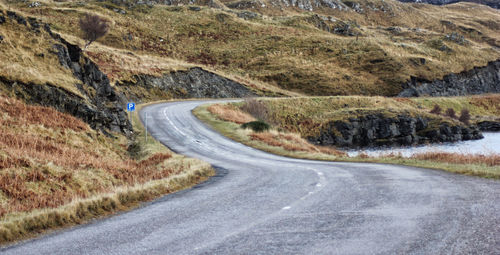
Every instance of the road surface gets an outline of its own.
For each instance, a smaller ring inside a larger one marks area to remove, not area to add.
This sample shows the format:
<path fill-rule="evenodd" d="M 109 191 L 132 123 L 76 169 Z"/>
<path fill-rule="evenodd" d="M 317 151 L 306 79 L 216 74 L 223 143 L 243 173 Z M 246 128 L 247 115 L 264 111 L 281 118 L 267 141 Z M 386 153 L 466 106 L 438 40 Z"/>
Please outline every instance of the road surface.
<path fill-rule="evenodd" d="M 285 158 L 253 149 L 225 138 L 198 121 L 189 111 L 204 102 L 198 101 L 153 104 L 140 111 L 144 121 L 147 116 L 148 129 L 154 137 L 177 152 L 209 162 L 217 168 L 218 175 L 195 188 L 166 196 L 141 208 L 88 224 L 52 234 L 2 250 L 6 254 L 304 254 L 500 254 L 500 181 L 456 175 L 444 172 L 395 165 L 322 162 Z"/>

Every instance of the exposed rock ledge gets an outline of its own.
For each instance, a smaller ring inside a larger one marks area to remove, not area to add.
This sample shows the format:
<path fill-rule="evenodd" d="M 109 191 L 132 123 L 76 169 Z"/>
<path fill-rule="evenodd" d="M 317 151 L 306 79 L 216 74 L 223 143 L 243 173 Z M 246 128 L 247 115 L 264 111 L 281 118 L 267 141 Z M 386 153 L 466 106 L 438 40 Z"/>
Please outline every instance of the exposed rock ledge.
<path fill-rule="evenodd" d="M 484 121 L 477 123 L 479 129 L 482 131 L 500 132 L 500 121 Z"/>
<path fill-rule="evenodd" d="M 157 95 L 156 99 L 173 97 L 176 98 L 232 98 L 254 96 L 257 94 L 241 84 L 208 71 L 196 67 L 183 71 L 170 72 L 159 77 L 148 75 L 138 75 L 134 76 L 135 82 L 129 81 L 118 83 L 119 89 L 125 93 L 127 97 L 139 101 L 148 95 Z M 145 88 L 148 92 L 140 96 L 140 91 L 137 87 Z"/>
<path fill-rule="evenodd" d="M 475 67 L 474 69 L 455 74 L 451 74 L 447 75 L 441 80 L 428 81 L 412 77 L 410 81 L 403 85 L 403 91 L 397 96 L 404 97 L 433 96 L 455 96 L 472 95 L 490 93 L 500 93 L 500 60 L 496 60 L 488 63 L 488 65 L 483 67 Z"/>
<path fill-rule="evenodd" d="M 476 126 L 468 127 L 443 123 L 431 127 L 430 121 L 425 118 L 401 115 L 396 117 L 386 117 L 381 114 L 373 114 L 358 118 L 351 118 L 348 122 L 340 121 L 333 121 L 327 124 L 318 137 L 310 137 L 307 139 L 313 143 L 328 146 L 332 145 L 342 147 L 354 148 L 380 146 L 394 146 L 420 144 L 430 142 L 454 142 L 464 140 L 480 139 L 484 138 Z"/>
<path fill-rule="evenodd" d="M 57 34 L 52 32 L 49 26 L 34 18 L 30 17 L 26 18 L 14 12 L 8 11 L 8 19 L 21 25 L 28 26 L 38 33 L 43 33 L 41 28 L 55 40 L 52 51 L 58 56 L 61 65 L 71 70 L 73 74 L 81 83 L 75 84 L 76 88 L 80 91 L 83 97 L 79 96 L 59 87 L 47 84 L 27 84 L 17 81 L 12 81 L 0 76 L 0 84 L 6 87 L 18 97 L 29 103 L 53 107 L 58 110 L 72 115 L 81 119 L 88 123 L 92 128 L 99 130 L 106 134 L 110 131 L 123 133 L 127 135 L 131 134 L 132 128 L 124 108 L 126 101 L 124 97 L 118 93 L 111 86 L 107 76 L 99 70 L 98 66 L 88 58 L 82 54 L 82 50 L 76 45 L 71 44 L 66 41 Z"/>

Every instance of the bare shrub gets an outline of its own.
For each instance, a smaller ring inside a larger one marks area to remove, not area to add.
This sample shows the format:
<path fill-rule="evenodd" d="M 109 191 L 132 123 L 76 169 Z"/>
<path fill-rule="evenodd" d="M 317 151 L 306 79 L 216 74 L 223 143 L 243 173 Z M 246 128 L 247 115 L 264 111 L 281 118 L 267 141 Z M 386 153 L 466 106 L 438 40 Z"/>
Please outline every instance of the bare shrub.
<path fill-rule="evenodd" d="M 441 107 L 439 105 L 435 104 L 433 108 L 430 112 L 430 113 L 439 115 L 439 113 L 440 115 L 442 110 Z"/>
<path fill-rule="evenodd" d="M 448 108 L 445 112 L 445 116 L 456 119 L 457 118 L 455 110 L 451 108 Z"/>
<path fill-rule="evenodd" d="M 459 121 L 460 121 L 465 124 L 469 125 L 471 116 L 469 110 L 467 109 L 462 109 L 461 112 L 459 119 Z"/>
<path fill-rule="evenodd" d="M 110 27 L 109 25 L 109 21 L 106 19 L 97 15 L 87 14 L 79 20 L 79 25 L 84 35 L 83 37 L 87 42 L 84 47 L 84 50 L 92 43 L 103 36 L 108 33 Z"/>
<path fill-rule="evenodd" d="M 269 112 L 267 106 L 263 103 L 253 98 L 247 98 L 244 103 L 242 107 L 241 105 L 241 110 L 242 110 L 250 114 L 256 118 L 260 120 L 267 121 L 269 116 Z"/>

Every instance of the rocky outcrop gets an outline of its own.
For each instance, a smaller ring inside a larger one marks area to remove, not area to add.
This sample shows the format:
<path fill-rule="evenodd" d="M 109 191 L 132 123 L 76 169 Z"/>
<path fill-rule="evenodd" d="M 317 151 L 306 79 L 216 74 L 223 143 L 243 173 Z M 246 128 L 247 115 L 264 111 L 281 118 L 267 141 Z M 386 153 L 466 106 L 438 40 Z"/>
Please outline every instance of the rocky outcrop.
<path fill-rule="evenodd" d="M 487 5 L 493 8 L 495 8 L 500 9 L 500 1 L 496 0 L 398 0 L 401 2 L 422 3 L 432 4 L 436 5 L 440 5 L 451 4 L 461 2 L 470 2 Z"/>
<path fill-rule="evenodd" d="M 333 9 L 346 10 L 350 8 L 340 0 L 283 0 L 275 1 L 277 0 L 273 1 L 270 1 L 275 5 L 279 5 L 285 7 L 296 7 L 303 10 L 313 11 L 313 10 L 321 7 L 325 7 Z"/>
<path fill-rule="evenodd" d="M 71 69 L 73 73 L 82 83 L 76 85 L 80 92 L 90 101 L 90 105 L 93 110 L 91 113 L 84 112 L 81 116 L 73 114 L 78 117 L 81 117 L 93 127 L 103 130 L 110 130 L 114 132 L 119 132 L 128 133 L 133 130 L 128 120 L 128 116 L 124 110 L 127 100 L 113 89 L 110 84 L 108 77 L 102 72 L 101 72 L 96 64 L 88 58 L 82 55 L 79 47 L 71 44 L 61 39 L 62 44 L 57 44 L 53 47 L 58 49 L 57 53 L 61 64 L 66 67 Z"/>
<path fill-rule="evenodd" d="M 410 145 L 431 142 L 454 142 L 463 140 L 480 139 L 484 137 L 476 127 L 468 127 L 443 123 L 435 127 L 430 127 L 429 121 L 425 118 L 402 115 L 395 117 L 386 117 L 381 114 L 371 114 L 358 118 L 352 118 L 347 121 L 333 121 L 326 124 L 317 137 L 309 137 L 308 140 L 316 144 L 328 146 L 334 145 L 334 146 L 354 148 L 380 146 Z"/>
<path fill-rule="evenodd" d="M 334 9 L 344 11 L 354 11 L 362 14 L 366 10 L 374 11 L 391 12 L 391 6 L 383 2 L 375 4 L 368 2 L 359 3 L 358 1 L 344 0 L 271 0 L 267 1 L 259 0 L 239 0 L 224 2 L 223 4 L 217 1 L 211 0 L 133 0 L 111 0 L 114 5 L 126 6 L 128 8 L 134 8 L 135 6 L 146 5 L 151 6 L 159 4 L 168 5 L 199 5 L 208 6 L 213 8 L 226 9 L 226 8 L 244 10 L 262 8 L 270 6 L 282 8 L 296 8 L 307 11 L 312 11 L 324 8 Z"/>
<path fill-rule="evenodd" d="M 18 97 L 29 103 L 38 104 L 52 107 L 62 112 L 68 113 L 80 118 L 89 124 L 92 128 L 100 130 L 107 135 L 110 131 L 123 133 L 127 135 L 131 134 L 132 128 L 124 108 L 126 101 L 124 97 L 117 93 L 110 83 L 106 75 L 100 71 L 97 65 L 84 55 L 79 47 L 66 41 L 57 34 L 53 33 L 48 25 L 41 22 L 33 18 L 25 18 L 13 12 L 8 12 L 8 17 L 23 25 L 28 26 L 35 32 L 40 33 L 42 27 L 56 42 L 51 50 L 58 57 L 59 61 L 62 66 L 71 70 L 73 74 L 81 83 L 75 85 L 82 95 L 76 95 L 62 88 L 48 84 L 27 84 L 17 81 L 13 81 L 0 77 L 0 82 Z"/>
<path fill-rule="evenodd" d="M 111 0 L 111 2 L 115 5 L 125 6 L 129 8 L 132 8 L 136 6 L 146 5 L 147 6 L 153 6 L 158 4 L 167 5 L 192 5 L 194 4 L 199 5 L 210 6 L 209 7 L 222 9 L 223 7 L 218 1 L 210 0 Z"/>
<path fill-rule="evenodd" d="M 228 79 L 211 72 L 210 72 L 197 67 L 182 71 L 171 72 L 159 77 L 148 75 L 136 75 L 133 82 L 127 81 L 116 84 L 128 97 L 136 100 L 140 100 L 142 96 L 137 94 L 137 87 L 143 88 L 150 92 L 149 94 L 162 93 L 162 97 L 189 98 L 230 98 L 255 96 L 256 94 L 243 85 L 234 81 Z"/>
<path fill-rule="evenodd" d="M 478 128 L 482 131 L 500 132 L 500 121 L 482 121 L 477 123 Z"/>
<path fill-rule="evenodd" d="M 488 93 L 500 93 L 500 60 L 488 62 L 488 65 L 484 67 L 477 67 L 471 70 L 461 72 L 461 73 L 447 75 L 441 80 L 430 81 L 412 77 L 410 81 L 403 85 L 403 91 L 397 96 L 404 97 L 433 96 L 453 96 L 474 95 Z"/>
<path fill-rule="evenodd" d="M 8 88 L 14 93 L 16 97 L 24 100 L 29 103 L 52 107 L 62 112 L 70 114 L 79 118 L 88 123 L 93 128 L 99 130 L 108 135 L 110 135 L 108 131 L 123 132 L 127 134 L 131 131 L 131 126 L 122 124 L 128 122 L 126 115 L 120 114 L 124 110 L 119 109 L 100 111 L 99 108 L 92 104 L 88 104 L 85 99 L 70 93 L 58 87 L 50 85 L 27 84 L 19 82 L 6 80 L 4 78 L 0 78 L 0 84 L 2 84 Z"/>

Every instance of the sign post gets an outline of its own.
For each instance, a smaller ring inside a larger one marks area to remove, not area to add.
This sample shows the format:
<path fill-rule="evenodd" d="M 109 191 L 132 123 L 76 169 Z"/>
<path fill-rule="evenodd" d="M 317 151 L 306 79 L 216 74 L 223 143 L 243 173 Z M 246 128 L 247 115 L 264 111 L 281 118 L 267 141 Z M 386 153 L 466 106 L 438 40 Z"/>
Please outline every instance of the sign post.
<path fill-rule="evenodd" d="M 128 103 L 127 104 L 127 111 L 131 112 L 135 111 L 135 104 L 134 102 L 130 102 Z"/>
<path fill-rule="evenodd" d="M 131 102 L 127 103 L 127 110 L 128 112 L 132 112 L 135 111 L 136 106 L 134 102 Z M 145 125 L 145 141 L 147 144 L 147 121 L 148 117 L 146 112 Z"/>

